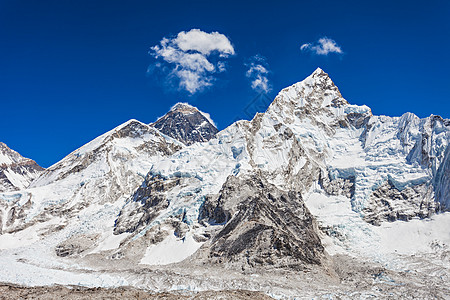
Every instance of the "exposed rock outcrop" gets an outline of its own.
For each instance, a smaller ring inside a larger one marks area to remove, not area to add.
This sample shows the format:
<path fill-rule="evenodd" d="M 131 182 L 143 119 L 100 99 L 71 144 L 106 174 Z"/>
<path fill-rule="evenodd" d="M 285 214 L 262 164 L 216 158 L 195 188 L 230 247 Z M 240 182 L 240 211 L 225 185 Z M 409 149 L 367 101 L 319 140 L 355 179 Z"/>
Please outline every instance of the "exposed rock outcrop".
<path fill-rule="evenodd" d="M 317 232 L 317 227 L 314 219 L 304 204 L 300 193 L 294 191 L 288 192 L 282 191 L 258 174 L 236 178 L 230 175 L 218 195 L 207 199 L 201 209 L 199 219 L 212 225 L 223 224 L 223 228 L 199 251 L 198 257 L 212 263 L 219 263 L 243 268 L 262 267 L 283 267 L 301 270 L 311 265 L 320 265 L 325 258 L 324 250 Z"/>
<path fill-rule="evenodd" d="M 432 187 L 426 183 L 408 186 L 400 190 L 391 179 L 389 179 L 374 191 L 370 196 L 369 201 L 363 211 L 365 220 L 371 224 L 378 225 L 383 221 L 387 221 L 391 222 L 399 220 L 406 221 L 410 220 L 415 217 L 424 218 L 430 217 L 434 213 L 439 210 L 439 203 L 432 198 Z"/>
<path fill-rule="evenodd" d="M 450 145 L 448 145 L 441 163 L 436 173 L 434 185 L 435 187 L 435 195 L 436 199 L 442 206 L 442 210 L 450 210 Z"/>

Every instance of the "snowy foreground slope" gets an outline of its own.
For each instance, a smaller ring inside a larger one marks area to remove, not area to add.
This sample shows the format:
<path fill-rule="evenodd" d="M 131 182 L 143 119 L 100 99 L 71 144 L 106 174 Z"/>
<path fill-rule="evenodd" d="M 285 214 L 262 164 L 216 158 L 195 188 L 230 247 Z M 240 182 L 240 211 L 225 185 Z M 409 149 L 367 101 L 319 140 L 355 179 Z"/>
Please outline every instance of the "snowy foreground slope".
<path fill-rule="evenodd" d="M 276 298 L 342 297 L 346 298 L 393 297 L 445 298 L 450 292 L 447 286 L 450 268 L 450 177 L 450 121 L 437 116 L 420 119 L 409 112 L 400 117 L 373 116 L 368 107 L 348 104 L 326 73 L 318 68 L 310 77 L 281 91 L 265 113 L 256 115 L 251 121 L 238 121 L 218 133 L 209 117 L 190 106 L 181 103 L 154 124 L 148 125 L 132 120 L 103 135 L 72 153 L 39 176 L 28 189 L 0 194 L 0 205 L 2 216 L 0 243 L 0 281 L 34 286 L 58 284 L 107 287 L 130 286 L 156 292 L 167 291 L 188 293 L 211 290 L 256 290 Z"/>

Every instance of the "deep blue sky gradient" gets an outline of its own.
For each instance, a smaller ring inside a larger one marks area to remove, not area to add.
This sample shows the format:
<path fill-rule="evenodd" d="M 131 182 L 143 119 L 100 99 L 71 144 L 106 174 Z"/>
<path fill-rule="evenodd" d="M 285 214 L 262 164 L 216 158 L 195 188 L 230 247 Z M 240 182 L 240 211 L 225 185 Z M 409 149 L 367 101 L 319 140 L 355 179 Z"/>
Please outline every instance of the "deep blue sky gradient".
<path fill-rule="evenodd" d="M 250 118 L 256 110 L 263 111 L 270 102 L 261 98 L 248 108 L 257 95 L 250 87 L 244 64 L 251 56 L 258 54 L 266 56 L 271 72 L 270 77 L 273 89 L 267 96 L 273 99 L 279 90 L 305 78 L 318 67 L 323 68 L 332 78 L 348 101 L 355 104 L 365 104 L 372 108 L 373 113 L 397 116 L 409 111 L 423 118 L 435 113 L 450 119 L 450 58 L 450 1 L 247 1 L 116 1 L 68 0 L 40 1 L 0 0 L 0 141 L 47 168 L 72 151 L 99 135 L 132 118 L 148 123 L 153 122 L 178 101 L 188 102 L 211 114 L 221 130 L 238 118 Z M 159 43 L 161 39 L 193 28 L 223 33 L 230 39 L 237 54 L 229 58 L 227 72 L 219 75 L 213 87 L 193 96 L 167 87 L 163 79 L 147 75 L 146 70 L 155 60 L 147 53 L 150 47 Z M 301 44 L 314 41 L 324 36 L 334 39 L 345 53 L 341 55 L 316 56 L 299 50 Z"/>

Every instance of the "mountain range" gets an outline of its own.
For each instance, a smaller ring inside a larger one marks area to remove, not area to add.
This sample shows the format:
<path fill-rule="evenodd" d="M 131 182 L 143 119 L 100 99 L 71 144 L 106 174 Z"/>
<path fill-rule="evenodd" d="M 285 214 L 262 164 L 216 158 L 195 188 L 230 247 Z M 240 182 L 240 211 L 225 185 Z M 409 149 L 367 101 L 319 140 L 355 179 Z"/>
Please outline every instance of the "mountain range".
<path fill-rule="evenodd" d="M 191 293 L 213 290 L 245 290 L 258 291 L 275 298 L 339 297 L 344 298 L 392 297 L 445 298 L 450 292 L 447 284 L 450 267 L 450 120 L 434 115 L 421 119 L 411 113 L 396 117 L 373 115 L 369 107 L 349 104 L 326 72 L 319 68 L 304 80 L 281 90 L 264 113 L 257 113 L 251 121 L 240 120 L 219 132 L 209 115 L 186 103 L 178 103 L 165 115 L 152 124 L 131 120 L 111 130 L 71 153 L 51 167 L 44 169 L 0 143 L 0 265 L 4 271 L 0 276 L 0 282 L 32 286 L 60 284 L 105 287 L 129 286 L 154 292 Z"/>

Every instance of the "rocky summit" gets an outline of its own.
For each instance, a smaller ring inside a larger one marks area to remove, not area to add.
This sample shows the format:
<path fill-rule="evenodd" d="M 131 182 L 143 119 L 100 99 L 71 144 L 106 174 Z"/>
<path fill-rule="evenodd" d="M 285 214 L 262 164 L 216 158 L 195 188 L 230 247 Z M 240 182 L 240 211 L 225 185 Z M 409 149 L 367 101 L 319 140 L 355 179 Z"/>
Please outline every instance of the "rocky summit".
<path fill-rule="evenodd" d="M 74 151 L 27 184 L 0 194 L 0 281 L 8 284 L 2 288 L 21 294 L 23 286 L 44 286 L 33 290 L 36 294 L 52 285 L 110 288 L 96 294 L 121 293 L 164 293 L 168 297 L 200 297 L 214 291 L 234 297 L 290 299 L 297 298 L 398 298 L 445 299 L 450 293 L 447 282 L 450 275 L 450 174 L 450 121 L 434 115 L 421 119 L 410 112 L 398 117 L 377 116 L 365 105 L 354 105 L 345 99 L 328 74 L 319 68 L 305 79 L 281 90 L 264 113 L 257 113 L 251 121 L 241 120 L 218 132 L 208 115 L 185 103 L 176 104 L 166 115 L 149 125 L 131 119 Z M 50 290 L 55 294 L 66 292 L 64 287 Z"/>
<path fill-rule="evenodd" d="M 196 108 L 186 103 L 177 103 L 169 112 L 152 124 L 156 128 L 162 133 L 168 136 L 178 140 L 187 145 L 190 145 L 196 142 L 204 142 L 214 138 L 218 130 L 208 115 L 200 111 Z"/>

